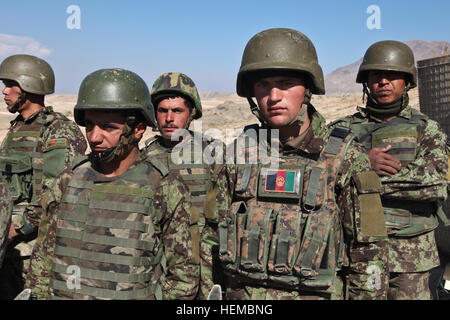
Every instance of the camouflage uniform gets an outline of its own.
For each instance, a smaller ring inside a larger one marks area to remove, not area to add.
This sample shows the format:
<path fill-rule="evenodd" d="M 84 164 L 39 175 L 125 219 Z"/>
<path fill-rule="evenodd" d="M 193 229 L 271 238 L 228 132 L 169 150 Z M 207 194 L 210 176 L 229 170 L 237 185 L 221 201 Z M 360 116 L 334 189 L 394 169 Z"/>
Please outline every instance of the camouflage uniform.
<path fill-rule="evenodd" d="M 72 166 L 74 157 L 85 153 L 87 146 L 86 141 L 79 127 L 72 121 L 49 106 L 45 106 L 24 120 L 20 114 L 11 122 L 11 126 L 3 142 L 0 150 L 2 158 L 1 165 L 2 174 L 8 178 L 12 174 L 8 173 L 9 157 L 24 156 L 31 160 L 29 171 L 33 173 L 29 178 L 31 182 L 28 191 L 19 192 L 15 183 L 8 183 L 14 202 L 13 223 L 16 229 L 22 233 L 12 241 L 7 250 L 4 267 L 0 272 L 0 277 L 4 280 L 3 292 L 4 298 L 12 298 L 22 290 L 31 264 L 30 257 L 34 245 L 38 227 L 42 225 L 41 217 L 42 213 L 41 200 L 42 190 L 51 187 L 56 176 L 67 168 Z M 30 60 L 34 63 L 44 64 L 40 59 L 33 57 L 18 55 L 6 59 L 0 67 L 0 79 L 17 80 L 21 88 L 25 87 L 29 92 L 47 94 L 54 91 L 34 92 L 38 86 L 34 83 L 30 84 L 23 80 L 27 76 L 23 75 L 17 76 L 11 70 L 16 64 L 10 62 L 16 59 Z M 47 80 L 53 90 L 54 80 Z M 33 71 L 30 66 L 24 73 Z M 5 180 L 10 182 L 10 177 Z M 41 72 L 45 74 L 45 70 Z"/>
<path fill-rule="evenodd" d="M 166 166 L 140 152 L 139 157 L 125 173 L 114 177 L 107 177 L 95 169 L 105 159 L 92 153 L 88 162 L 81 162 L 70 172 L 63 173 L 56 182 L 53 189 L 45 194 L 43 202 L 49 229 L 42 238 L 36 257 L 42 262 L 32 291 L 41 299 L 45 299 L 49 290 L 51 299 L 193 299 L 197 292 L 199 267 L 193 261 L 193 249 L 189 226 L 194 224 L 188 219 L 190 196 L 180 177 L 169 172 Z M 149 125 L 153 125 L 149 112 L 151 105 L 148 88 L 140 77 L 130 71 L 119 69 L 103 69 L 90 74 L 81 84 L 78 102 L 75 108 L 75 120 L 85 127 L 84 111 L 91 108 L 111 110 L 117 112 L 127 109 L 133 114 L 138 110 Z M 130 143 L 130 135 L 124 132 L 118 145 Z M 73 279 L 73 273 L 79 271 L 79 284 Z M 111 90 L 115 90 L 114 101 L 109 100 Z M 127 116 L 125 128 L 134 116 Z"/>
<path fill-rule="evenodd" d="M 3 182 L 0 182 L 0 268 L 2 265 L 7 244 L 8 240 L 8 234 L 11 222 L 12 210 L 12 199 L 10 198 L 9 193 Z"/>
<path fill-rule="evenodd" d="M 436 215 L 437 203 L 445 199 L 447 195 L 445 176 L 447 169 L 447 161 L 445 149 L 446 137 L 437 123 L 407 104 L 409 95 L 405 92 L 402 98 L 402 108 L 391 120 L 381 122 L 370 109 L 358 107 L 358 112 L 351 116 L 335 121 L 338 125 L 349 127 L 368 151 L 375 147 L 393 146 L 389 152 L 401 161 L 402 169 L 391 177 L 381 176 L 382 190 L 381 194 L 389 239 L 389 264 L 390 278 L 389 299 L 431 299 L 428 287 L 429 270 L 440 264 L 435 240 L 434 231 L 438 224 Z M 404 72 L 411 77 L 407 89 L 416 86 L 416 74 L 412 52 L 404 44 L 392 41 L 383 41 L 372 45 L 367 52 L 358 74 L 357 82 L 364 83 L 367 70 L 390 70 Z M 404 67 L 407 56 L 411 56 L 408 68 Z M 368 105 L 372 103 L 369 96 Z M 389 58 L 384 57 L 389 54 Z"/>
<path fill-rule="evenodd" d="M 390 177 L 382 176 L 381 179 L 383 190 L 381 194 L 385 212 L 390 216 L 386 219 L 389 237 L 389 269 L 391 273 L 391 286 L 389 299 L 430 299 L 428 287 L 429 270 L 440 264 L 433 230 L 437 227 L 437 221 L 432 218 L 435 211 L 433 202 L 445 199 L 447 194 L 445 176 L 447 169 L 447 161 L 445 151 L 445 144 L 446 138 L 436 122 L 421 114 L 424 120 L 417 142 L 417 147 L 415 151 L 414 160 L 402 163 L 402 169 L 396 174 Z M 365 108 L 358 108 L 359 112 L 339 123 L 339 125 L 348 126 L 355 131 L 355 127 L 367 124 L 375 123 L 389 125 L 371 117 Z M 402 235 L 401 230 L 412 226 L 407 223 L 396 222 L 395 215 L 400 217 L 405 216 L 430 218 L 429 220 L 422 222 L 422 228 Z M 399 112 L 398 117 L 405 119 L 411 119 L 413 114 L 420 114 L 409 106 Z M 366 147 L 367 152 L 372 147 Z"/>
<path fill-rule="evenodd" d="M 220 218 L 225 216 L 226 210 L 219 210 L 216 201 L 216 195 L 218 182 L 219 163 L 215 166 L 205 159 L 204 154 L 213 157 L 218 156 L 222 165 L 223 159 L 220 155 L 224 148 L 222 142 L 192 131 L 185 131 L 186 136 L 174 147 L 168 147 L 162 136 L 156 136 L 147 140 L 145 151 L 149 157 L 163 162 L 173 172 L 180 174 L 189 189 L 191 196 L 191 220 L 199 223 L 190 227 L 193 239 L 195 259 L 200 266 L 200 284 L 197 299 L 206 299 L 214 283 L 221 283 L 222 270 L 215 270 L 221 266 L 212 261 L 217 258 L 218 236 L 217 226 Z M 151 94 L 153 105 L 157 108 L 157 98 L 161 99 L 161 95 L 165 96 L 169 94 L 182 96 L 193 104 L 191 115 L 186 127 L 187 128 L 191 120 L 200 118 L 202 114 L 201 101 L 194 83 L 189 77 L 181 73 L 170 73 L 162 74 L 154 83 Z M 219 185 L 224 187 L 223 183 Z"/>
<path fill-rule="evenodd" d="M 295 30 L 279 28 L 262 31 L 249 41 L 244 52 L 237 82 L 237 93 L 247 98 L 253 111 L 258 116 L 258 107 L 251 98 L 253 94 L 252 80 L 273 76 L 302 77 L 308 85 L 302 107 L 292 123 L 298 121 L 300 127 L 308 117 L 311 121 L 306 131 L 283 144 L 275 137 L 277 130 L 272 129 L 261 116 L 262 126 L 248 127 L 234 143 L 233 148 L 236 152 L 232 161 L 227 158 L 227 172 L 232 205 L 226 219 L 219 224 L 220 244 L 219 252 L 221 261 L 227 273 L 226 286 L 226 299 L 386 299 L 388 283 L 387 272 L 387 238 L 379 193 L 379 178 L 371 171 L 368 157 L 345 128 L 328 130 L 324 119 L 309 102 L 310 94 L 324 94 L 323 76 L 313 44 L 306 36 Z"/>

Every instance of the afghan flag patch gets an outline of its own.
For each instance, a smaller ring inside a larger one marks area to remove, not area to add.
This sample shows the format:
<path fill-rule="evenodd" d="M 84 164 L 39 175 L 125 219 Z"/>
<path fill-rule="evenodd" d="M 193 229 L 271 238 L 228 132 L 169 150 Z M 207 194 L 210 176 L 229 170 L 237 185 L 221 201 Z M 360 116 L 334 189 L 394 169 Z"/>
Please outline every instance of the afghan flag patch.
<path fill-rule="evenodd" d="M 51 149 L 66 148 L 67 146 L 67 139 L 65 138 L 57 138 L 55 139 L 51 139 L 46 142 L 44 149 L 44 151 L 53 150 Z"/>
<path fill-rule="evenodd" d="M 263 190 L 266 192 L 287 193 L 298 194 L 299 190 L 300 174 L 300 170 L 280 169 L 268 169 L 265 173 L 265 180 L 263 186 Z"/>

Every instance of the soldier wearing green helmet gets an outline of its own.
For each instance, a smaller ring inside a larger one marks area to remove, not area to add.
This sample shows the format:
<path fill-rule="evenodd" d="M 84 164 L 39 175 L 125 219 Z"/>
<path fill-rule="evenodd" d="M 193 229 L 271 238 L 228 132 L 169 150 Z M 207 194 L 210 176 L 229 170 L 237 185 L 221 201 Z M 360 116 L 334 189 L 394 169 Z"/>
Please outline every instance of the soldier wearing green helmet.
<path fill-rule="evenodd" d="M 192 241 L 190 232 L 189 207 L 190 196 L 182 180 L 170 172 L 166 165 L 141 151 L 138 144 L 148 126 L 154 126 L 150 93 L 146 84 L 136 73 L 122 69 L 102 69 L 89 74 L 81 83 L 77 103 L 74 109 L 76 122 L 85 128 L 91 152 L 88 156 L 74 164 L 72 171 L 60 176 L 54 189 L 45 194 L 44 206 L 49 220 L 49 230 L 36 254 L 42 260 L 46 260 L 45 267 L 39 271 L 37 284 L 32 290 L 38 287 L 50 290 L 49 299 L 192 299 L 196 294 L 197 282 L 184 274 L 199 274 L 198 266 L 193 261 Z M 78 272 L 79 282 L 71 282 L 74 272 Z M 45 290 L 40 290 L 38 298 L 47 299 Z"/>
<path fill-rule="evenodd" d="M 438 215 L 445 221 L 445 216 L 437 204 L 447 197 L 447 186 L 445 178 L 448 166 L 445 147 L 446 136 L 437 123 L 409 105 L 408 91 L 417 86 L 417 74 L 413 52 L 407 45 L 401 42 L 388 40 L 374 43 L 367 49 L 357 75 L 356 82 L 363 85 L 363 100 L 367 96 L 365 108 L 359 106 L 356 113 L 333 122 L 330 126 L 340 125 L 351 129 L 368 154 L 372 168 L 381 179 L 382 187 L 381 197 L 389 240 L 389 286 L 388 299 L 397 300 L 431 299 L 428 281 L 430 270 L 440 264 L 433 230 L 438 226 Z"/>
<path fill-rule="evenodd" d="M 194 242 L 195 261 L 200 265 L 199 289 L 197 299 L 206 299 L 214 284 L 221 282 L 221 271 L 213 269 L 213 262 L 218 256 L 213 253 L 218 244 L 218 224 L 220 217 L 226 214 L 226 205 L 220 201 L 216 201 L 219 187 L 226 188 L 222 175 L 218 174 L 224 169 L 221 153 L 224 147 L 220 141 L 204 135 L 200 132 L 195 132 L 189 129 L 192 120 L 200 119 L 202 115 L 202 107 L 200 97 L 195 84 L 191 78 L 183 73 L 169 72 L 163 74 L 156 79 L 151 90 L 151 97 L 155 110 L 155 117 L 158 130 L 160 134 L 146 141 L 146 151 L 149 156 L 158 159 L 167 165 L 171 171 L 178 173 L 183 179 L 188 187 L 191 194 L 191 231 Z M 211 155 L 208 161 L 204 155 Z M 220 159 L 214 163 L 213 159 Z M 195 277 L 191 273 L 190 277 Z"/>
<path fill-rule="evenodd" d="M 55 111 L 44 103 L 45 96 L 54 92 L 55 80 L 54 73 L 50 65 L 45 61 L 37 57 L 19 54 L 8 57 L 0 64 L 0 78 L 6 87 L 2 91 L 8 110 L 12 113 L 18 113 L 17 117 L 13 120 L 0 149 L 0 172 L 5 182 L 13 201 L 13 217 L 9 236 L 10 240 L 3 267 L 0 273 L 0 298 L 7 299 L 13 299 L 23 288 L 25 279 L 30 266 L 30 256 L 35 240 L 38 228 L 46 229 L 45 220 L 41 221 L 42 217 L 41 196 L 44 190 L 51 188 L 57 176 L 62 172 L 70 167 L 74 158 L 80 154 L 84 154 L 87 146 L 84 136 L 76 124 L 65 116 Z"/>
<path fill-rule="evenodd" d="M 313 43 L 308 37 L 296 30 L 284 28 L 275 28 L 262 31 L 251 38 L 245 48 L 237 80 L 237 93 L 248 99 L 251 109 L 262 123 L 245 128 L 241 136 L 235 140 L 234 149 L 239 152 L 240 139 L 245 140 L 243 160 L 266 149 L 270 151 L 253 163 L 227 159 L 227 172 L 230 183 L 230 195 L 231 207 L 226 218 L 219 225 L 219 258 L 227 274 L 225 291 L 227 299 L 385 299 L 387 286 L 387 255 L 386 232 L 379 194 L 379 179 L 370 169 L 370 163 L 361 146 L 355 143 L 349 131 L 342 127 L 327 131 L 325 120 L 310 102 L 311 94 L 325 94 L 323 75 Z"/>

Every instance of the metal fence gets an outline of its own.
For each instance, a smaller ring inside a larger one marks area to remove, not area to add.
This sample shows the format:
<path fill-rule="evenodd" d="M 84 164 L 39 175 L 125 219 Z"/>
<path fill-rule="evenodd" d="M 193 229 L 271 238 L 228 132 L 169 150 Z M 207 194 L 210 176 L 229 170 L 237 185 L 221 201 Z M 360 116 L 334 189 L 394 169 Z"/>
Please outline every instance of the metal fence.
<path fill-rule="evenodd" d="M 439 123 L 444 132 L 450 137 L 450 119 L 449 115 L 450 111 L 450 54 L 441 56 L 419 61 L 417 61 L 418 72 L 420 111 Z M 448 216 L 450 208 L 450 199 L 448 199 L 444 208 Z"/>

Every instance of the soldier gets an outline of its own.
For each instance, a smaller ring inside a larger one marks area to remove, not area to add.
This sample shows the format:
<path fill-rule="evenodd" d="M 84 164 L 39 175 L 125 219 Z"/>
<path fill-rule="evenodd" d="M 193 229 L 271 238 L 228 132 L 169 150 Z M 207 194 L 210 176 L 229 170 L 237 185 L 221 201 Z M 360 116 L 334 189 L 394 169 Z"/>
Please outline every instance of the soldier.
<path fill-rule="evenodd" d="M 30 263 L 30 255 L 41 219 L 42 208 L 40 203 L 42 190 L 51 187 L 55 177 L 65 169 L 71 166 L 74 157 L 85 152 L 87 146 L 84 136 L 76 124 L 60 113 L 54 112 L 53 108 L 44 104 L 44 96 L 53 93 L 55 81 L 53 71 L 50 65 L 42 59 L 28 55 L 14 55 L 5 59 L 0 66 L 0 77 L 5 86 L 3 92 L 8 111 L 19 115 L 12 121 L 6 137 L 3 142 L 0 151 L 0 169 L 14 202 L 13 224 L 11 225 L 10 236 L 11 243 L 8 248 L 3 268 L 0 272 L 0 282 L 2 282 L 0 297 L 4 299 L 11 299 L 23 289 L 24 282 Z"/>
<path fill-rule="evenodd" d="M 323 75 L 313 43 L 304 34 L 292 29 L 276 28 L 260 32 L 250 39 L 244 51 L 237 79 L 237 94 L 248 99 L 252 111 L 263 124 L 248 129 L 235 142 L 235 147 L 244 141 L 246 159 L 227 166 L 232 190 L 232 204 L 227 219 L 219 224 L 220 244 L 220 258 L 228 274 L 226 298 L 233 299 L 386 299 L 387 285 L 387 256 L 386 233 L 379 194 L 379 178 L 370 169 L 369 159 L 360 145 L 353 142 L 349 130 L 340 127 L 331 131 L 327 130 L 325 120 L 310 103 L 312 94 L 325 94 Z M 265 148 L 270 151 L 265 158 L 259 158 L 254 164 L 247 161 L 255 154 L 264 154 Z M 274 135 L 279 145 L 272 143 Z"/>
<path fill-rule="evenodd" d="M 4 183 L 0 180 L 0 268 L 2 265 L 8 241 L 8 235 L 10 228 L 12 213 L 12 208 L 13 204 L 12 200 L 9 195 L 9 193 Z"/>
<path fill-rule="evenodd" d="M 408 90 L 417 86 L 417 74 L 412 50 L 405 44 L 395 41 L 380 41 L 369 47 L 360 66 L 355 82 L 363 84 L 363 91 L 367 98 L 365 109 L 358 106 L 358 112 L 334 123 L 349 127 L 366 149 L 372 168 L 381 177 L 382 187 L 382 201 L 389 238 L 389 299 L 431 299 L 428 286 L 429 270 L 439 264 L 438 254 L 433 230 L 437 227 L 437 202 L 445 199 L 447 194 L 445 176 L 447 172 L 447 161 L 445 149 L 446 137 L 437 123 L 409 105 Z"/>
<path fill-rule="evenodd" d="M 192 221 L 198 221 L 198 228 L 191 228 L 192 236 L 194 240 L 194 254 L 200 266 L 201 273 L 198 299 L 206 299 L 215 282 L 220 282 L 221 271 L 213 269 L 213 252 L 218 246 L 218 238 L 217 227 L 220 216 L 224 217 L 226 213 L 226 204 L 220 208 L 215 203 L 218 185 L 218 178 L 219 168 L 223 168 L 221 154 L 223 147 L 220 141 L 205 136 L 200 132 L 195 132 L 188 130 L 192 120 L 201 118 L 202 114 L 201 100 L 194 82 L 186 75 L 182 73 L 169 72 L 163 74 L 155 80 L 151 92 L 152 103 L 155 107 L 155 117 L 160 134 L 146 141 L 146 151 L 148 155 L 162 161 L 172 171 L 177 172 L 181 175 L 189 189 L 192 203 L 191 214 Z M 221 160 L 214 166 L 212 161 L 217 156 Z M 214 263 L 215 267 L 220 265 Z M 217 258 L 217 252 L 214 256 Z"/>
<path fill-rule="evenodd" d="M 180 177 L 168 172 L 168 167 L 139 150 L 138 143 L 148 125 L 155 127 L 149 90 L 144 81 L 135 73 L 121 69 L 102 69 L 89 74 L 81 83 L 77 103 L 74 109 L 75 121 L 86 129 L 86 135 L 92 151 L 88 158 L 76 164 L 72 172 L 61 174 L 53 190 L 45 194 L 44 206 L 51 223 L 47 234 L 37 255 L 45 263 L 39 274 L 37 288 L 50 287 L 50 299 L 190 299 L 196 295 L 198 284 L 198 265 L 193 263 L 192 242 L 189 230 L 189 194 Z M 45 298 L 43 293 L 37 298 Z"/>

